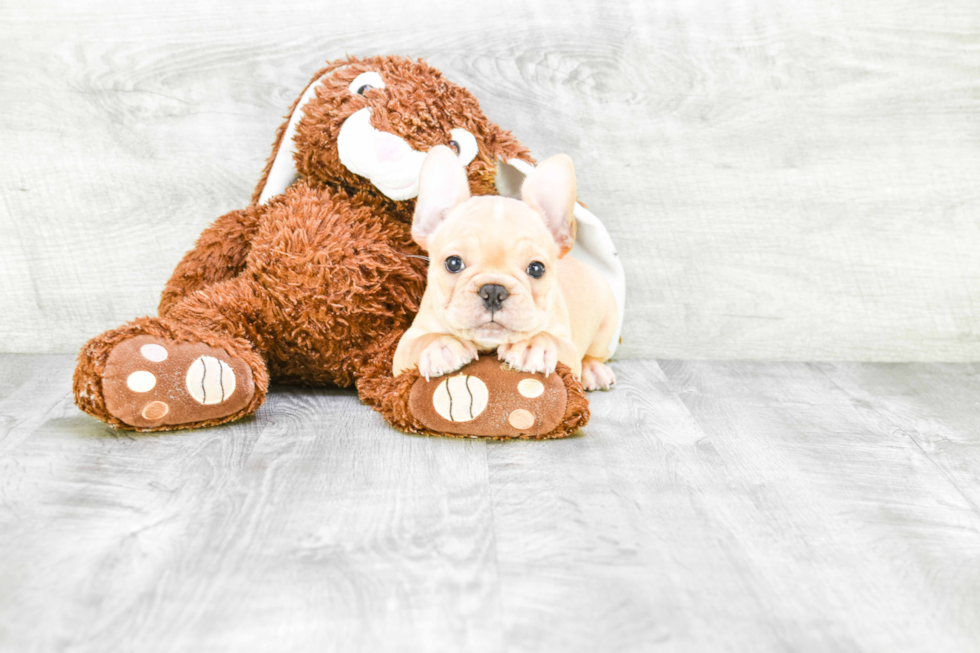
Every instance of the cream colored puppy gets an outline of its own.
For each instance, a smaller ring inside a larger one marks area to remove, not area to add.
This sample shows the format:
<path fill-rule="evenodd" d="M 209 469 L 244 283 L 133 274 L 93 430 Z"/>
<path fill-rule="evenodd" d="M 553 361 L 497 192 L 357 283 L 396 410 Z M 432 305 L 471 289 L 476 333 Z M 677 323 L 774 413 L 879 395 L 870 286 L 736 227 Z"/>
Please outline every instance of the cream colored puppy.
<path fill-rule="evenodd" d="M 412 226 L 412 238 L 429 253 L 428 282 L 417 317 L 400 342 L 394 357 L 394 375 L 415 367 L 426 378 L 449 374 L 475 359 L 479 352 L 497 351 L 499 358 L 520 371 L 552 373 L 559 361 L 567 365 L 588 390 L 607 389 L 616 382 L 612 370 L 603 363 L 609 358 L 609 345 L 617 324 L 617 307 L 610 287 L 597 269 L 566 255 L 574 243 L 573 209 L 576 199 L 576 181 L 571 158 L 561 154 L 545 160 L 522 182 L 522 200 L 493 196 L 471 197 L 465 171 L 449 147 L 432 147 L 422 166 L 419 193 Z"/>

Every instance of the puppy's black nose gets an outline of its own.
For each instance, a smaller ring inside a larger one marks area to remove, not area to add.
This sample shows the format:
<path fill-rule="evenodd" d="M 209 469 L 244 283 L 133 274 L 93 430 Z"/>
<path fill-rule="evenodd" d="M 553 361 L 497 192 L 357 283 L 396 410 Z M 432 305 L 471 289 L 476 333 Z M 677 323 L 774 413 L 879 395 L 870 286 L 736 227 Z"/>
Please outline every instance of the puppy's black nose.
<path fill-rule="evenodd" d="M 505 299 L 510 296 L 506 288 L 498 284 L 485 284 L 479 288 L 478 294 L 483 300 L 485 307 L 492 312 L 500 310 Z"/>

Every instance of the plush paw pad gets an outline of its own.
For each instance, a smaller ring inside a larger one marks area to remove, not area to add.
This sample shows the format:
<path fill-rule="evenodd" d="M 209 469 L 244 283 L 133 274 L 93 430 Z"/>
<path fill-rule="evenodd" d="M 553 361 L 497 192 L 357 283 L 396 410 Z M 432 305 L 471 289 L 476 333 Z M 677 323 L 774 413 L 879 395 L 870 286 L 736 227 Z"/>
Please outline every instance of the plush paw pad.
<path fill-rule="evenodd" d="M 104 397 L 107 411 L 125 424 L 141 429 L 196 423 L 228 416 L 244 408 L 255 394 L 251 371 L 244 362 L 222 350 L 200 343 L 178 343 L 156 336 L 137 336 L 115 345 L 108 358 L 102 380 Z"/>
<path fill-rule="evenodd" d="M 480 437 L 501 437 L 540 436 L 551 432 L 561 424 L 567 405 L 567 389 L 560 375 L 515 371 L 490 355 L 481 357 L 450 376 L 427 379 L 420 377 L 413 385 L 408 404 L 414 416 L 432 432 Z"/>
<path fill-rule="evenodd" d="M 437 385 L 432 396 L 433 408 L 440 417 L 451 422 L 469 422 L 479 417 L 487 407 L 489 392 L 485 383 L 480 379 L 474 376 L 463 374 L 459 374 L 444 379 Z"/>
<path fill-rule="evenodd" d="M 230 365 L 214 356 L 203 355 L 196 358 L 187 371 L 185 384 L 188 392 L 197 403 L 204 405 L 218 404 L 225 401 L 233 396 L 236 385 L 236 377 Z"/>

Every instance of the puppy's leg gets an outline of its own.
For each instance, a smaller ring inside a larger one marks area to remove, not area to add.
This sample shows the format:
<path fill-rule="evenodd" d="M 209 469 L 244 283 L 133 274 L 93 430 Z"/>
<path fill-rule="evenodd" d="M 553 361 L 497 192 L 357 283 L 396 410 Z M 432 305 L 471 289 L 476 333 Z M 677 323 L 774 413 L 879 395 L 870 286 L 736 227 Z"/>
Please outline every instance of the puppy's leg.
<path fill-rule="evenodd" d="M 583 385 L 587 391 L 593 391 L 599 389 L 606 390 L 616 383 L 616 378 L 614 372 L 604 363 L 600 359 L 589 356 L 585 356 L 582 362 L 582 373 L 581 378 Z"/>
<path fill-rule="evenodd" d="M 433 335 L 421 351 L 418 361 L 418 370 L 420 375 L 428 380 L 432 377 L 442 376 L 458 370 L 478 357 L 478 350 L 474 343 L 467 341 L 462 341 L 451 335 Z"/>
<path fill-rule="evenodd" d="M 498 347 L 498 358 L 514 369 L 525 372 L 550 374 L 555 371 L 558 361 L 562 362 L 569 366 L 577 378 L 580 376 L 580 368 L 579 355 L 571 341 L 555 337 L 548 333 L 542 332 L 527 339 L 511 343 L 503 344 Z"/>
<path fill-rule="evenodd" d="M 539 372 L 547 374 L 554 372 L 558 361 L 558 346 L 554 338 L 547 334 L 539 334 L 530 338 L 512 343 L 503 344 L 498 347 L 498 358 L 514 369 L 531 373 Z"/>

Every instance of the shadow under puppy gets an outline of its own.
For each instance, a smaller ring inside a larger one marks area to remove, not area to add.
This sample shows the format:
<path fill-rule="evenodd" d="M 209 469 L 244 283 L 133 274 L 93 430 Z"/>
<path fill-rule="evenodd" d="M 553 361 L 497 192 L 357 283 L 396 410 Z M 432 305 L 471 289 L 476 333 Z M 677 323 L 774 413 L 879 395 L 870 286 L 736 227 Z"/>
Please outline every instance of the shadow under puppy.
<path fill-rule="evenodd" d="M 428 283 L 416 318 L 397 346 L 393 362 L 394 376 L 415 367 L 427 379 L 456 371 L 484 352 L 497 351 L 498 358 L 519 371 L 552 373 L 559 361 L 567 365 L 587 390 L 607 389 L 615 383 L 615 375 L 605 363 L 617 322 L 617 307 L 611 289 L 599 271 L 567 255 L 576 238 L 573 211 L 577 195 L 574 168 L 568 155 L 556 155 L 542 162 L 523 182 L 520 200 L 496 196 L 471 196 L 466 175 L 455 154 L 445 145 L 431 148 L 422 166 L 418 198 L 412 224 L 412 238 L 429 253 Z"/>

